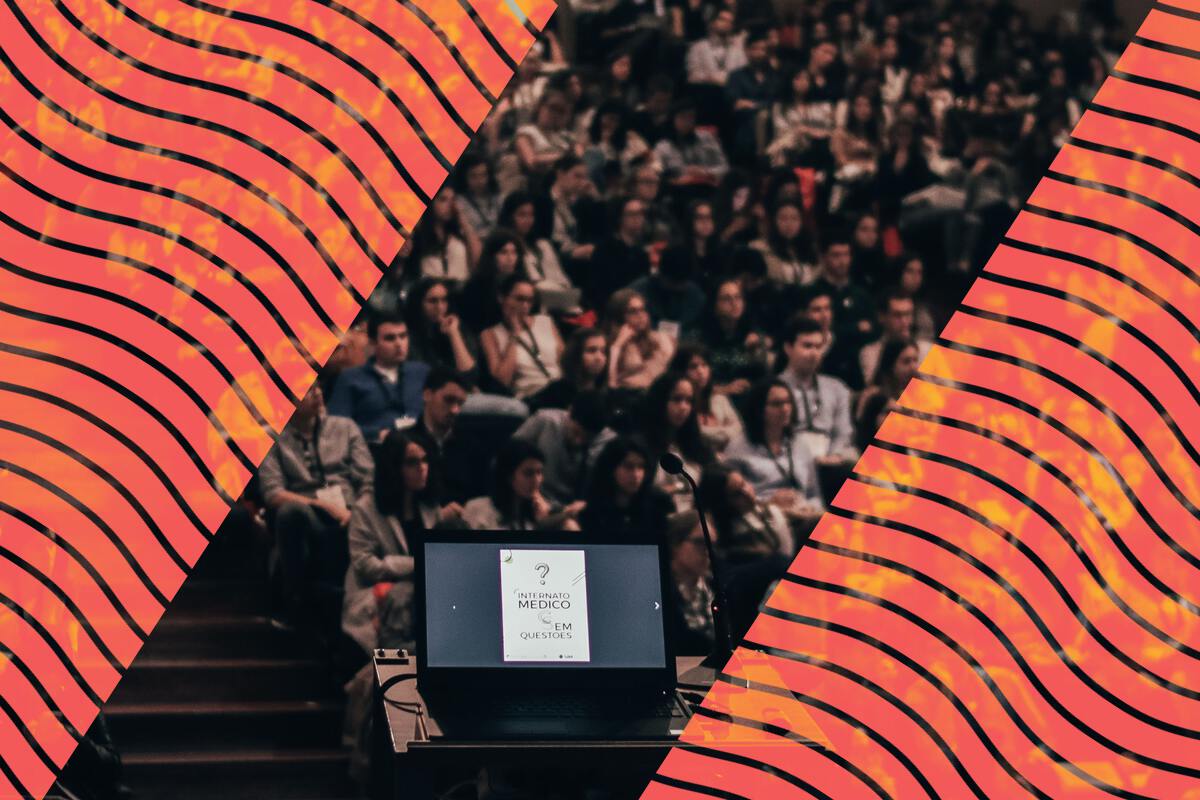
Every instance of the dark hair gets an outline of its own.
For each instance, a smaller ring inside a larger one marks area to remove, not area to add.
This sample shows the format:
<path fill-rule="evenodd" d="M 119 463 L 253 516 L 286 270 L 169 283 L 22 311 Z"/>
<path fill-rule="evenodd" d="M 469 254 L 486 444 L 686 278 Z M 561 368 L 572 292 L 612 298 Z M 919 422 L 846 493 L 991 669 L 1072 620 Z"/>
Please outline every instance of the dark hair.
<path fill-rule="evenodd" d="M 887 312 L 890 308 L 891 303 L 895 300 L 912 302 L 913 298 L 911 296 L 904 293 L 897 287 L 893 287 L 884 292 L 879 295 L 877 310 L 882 314 Z"/>
<path fill-rule="evenodd" d="M 676 445 L 684 457 L 690 461 L 704 465 L 714 460 L 713 453 L 702 437 L 698 420 L 697 407 L 694 401 L 691 413 L 686 421 L 672 436 L 666 421 L 666 409 L 671 395 L 680 383 L 686 383 L 696 389 L 684 374 L 674 371 L 668 371 L 655 380 L 648 389 L 643 400 L 641 432 L 656 455 L 667 451 L 672 444 Z"/>
<path fill-rule="evenodd" d="M 529 459 L 545 463 L 545 456 L 538 447 L 521 439 L 513 438 L 504 444 L 496 454 L 493 469 L 493 484 L 490 496 L 503 521 L 510 523 L 518 522 L 523 519 L 532 520 L 533 516 L 531 504 L 516 510 L 519 518 L 515 519 L 510 518 L 516 503 L 511 484 L 514 475 L 521 464 Z"/>
<path fill-rule="evenodd" d="M 747 247 L 741 247 L 736 250 L 731 261 L 733 275 L 748 275 L 755 278 L 764 278 L 767 274 L 767 267 L 765 259 L 760 251 Z"/>
<path fill-rule="evenodd" d="M 701 501 L 710 514 L 714 524 L 717 543 L 727 539 L 730 534 L 735 514 L 729 501 L 728 483 L 735 470 L 726 464 L 714 463 L 703 470 L 698 486 L 698 492 Z"/>
<path fill-rule="evenodd" d="M 572 401 L 569 408 L 569 416 L 587 432 L 594 435 L 604 429 L 607 424 L 607 416 L 606 395 L 602 392 L 593 390 L 579 393 Z"/>
<path fill-rule="evenodd" d="M 692 360 L 698 357 L 710 366 L 710 379 L 708 385 L 704 387 L 693 386 L 696 393 L 694 403 L 699 413 L 707 414 L 711 413 L 711 402 L 714 382 L 711 376 L 711 355 L 709 349 L 702 343 L 694 341 L 685 341 L 679 344 L 668 367 L 668 372 L 672 372 L 686 375 Z"/>
<path fill-rule="evenodd" d="M 468 377 L 457 371 L 448 367 L 435 365 L 426 376 L 423 391 L 435 392 L 439 391 L 449 384 L 454 384 L 466 391 L 470 391 L 472 384 Z"/>
<path fill-rule="evenodd" d="M 380 327 L 386 324 L 394 324 L 407 326 L 407 320 L 397 311 L 395 312 L 381 312 L 371 314 L 368 318 L 368 327 L 367 331 L 369 339 L 372 341 L 376 340 Z"/>
<path fill-rule="evenodd" d="M 501 280 L 497 288 L 498 293 L 501 298 L 507 298 L 518 284 L 525 284 L 529 285 L 535 289 L 535 310 L 536 308 L 536 284 L 522 271 L 519 270 Z"/>
<path fill-rule="evenodd" d="M 525 247 L 519 236 L 512 230 L 505 227 L 497 227 L 488 236 L 483 243 L 480 258 L 477 266 L 471 277 L 472 281 L 494 282 L 499 274 L 496 265 L 496 257 L 501 250 L 510 243 L 514 244 L 517 248 L 518 258 L 514 274 L 522 272 Z"/>
<path fill-rule="evenodd" d="M 693 278 L 693 258 L 691 253 L 679 248 L 667 248 L 660 255 L 657 275 L 670 281 L 679 283 L 689 281 Z"/>
<path fill-rule="evenodd" d="M 819 283 L 814 283 L 800 289 L 797 306 L 801 311 L 805 310 L 811 305 L 813 301 L 821 297 L 829 297 L 832 301 L 832 294 L 830 290 Z"/>
<path fill-rule="evenodd" d="M 606 360 L 608 355 L 607 339 L 603 331 L 597 328 L 582 328 L 574 331 L 566 344 L 560 359 L 560 364 L 563 377 L 573 385 L 577 385 L 582 375 L 582 358 L 584 349 L 588 340 L 594 338 L 599 338 L 605 341 L 605 348 Z M 597 378 L 593 388 L 601 388 L 606 385 L 607 373 L 603 372 Z"/>
<path fill-rule="evenodd" d="M 538 229 L 537 211 L 538 207 L 537 200 L 532 193 L 522 190 L 517 190 L 508 194 L 502 201 L 497 221 L 497 225 L 511 231 L 516 235 L 515 214 L 518 208 L 526 204 L 534 206 L 535 217 L 534 226 L 530 233 L 530 238 L 534 237 Z"/>
<path fill-rule="evenodd" d="M 822 334 L 823 332 L 819 324 L 812 320 L 802 314 L 798 313 L 789 319 L 784 329 L 781 344 L 794 344 L 795 340 L 802 335 L 815 334 Z"/>
<path fill-rule="evenodd" d="M 473 169 L 481 164 L 487 167 L 488 177 L 488 191 L 494 194 L 498 191 L 498 184 L 491 161 L 479 149 L 471 148 L 461 156 L 455 169 L 453 185 L 460 194 L 465 194 L 468 189 L 468 173 Z"/>
<path fill-rule="evenodd" d="M 426 436 L 414 430 L 398 430 L 392 429 L 375 450 L 375 469 L 373 481 L 375 505 L 381 514 L 396 515 L 403 513 L 405 494 L 403 471 L 408 446 L 413 443 L 422 449 L 429 460 L 429 472 L 426 487 L 413 498 L 414 504 L 435 505 L 439 494 L 440 476 L 436 474 L 437 459 L 433 457 L 436 449 Z"/>
<path fill-rule="evenodd" d="M 616 490 L 614 474 L 617 467 L 629 454 L 637 454 L 646 462 L 646 476 L 638 494 L 641 498 L 648 490 L 654 470 L 654 466 L 649 450 L 643 442 L 633 436 L 617 436 L 602 449 L 592 469 L 586 498 L 589 507 L 606 510 L 614 505 Z"/>
<path fill-rule="evenodd" d="M 594 111 L 588 130 L 588 140 L 594 144 L 600 144 L 601 124 L 601 118 L 607 114 L 615 115 L 618 119 L 617 127 L 613 135 L 612 146 L 618 154 L 624 151 L 627 143 L 629 127 L 628 115 L 625 104 L 618 100 L 609 99 L 600 103 Z"/>
<path fill-rule="evenodd" d="M 910 347 L 917 348 L 916 342 L 910 338 L 895 340 L 889 340 L 884 343 L 874 375 L 870 378 L 870 384 L 884 389 L 884 383 L 891 383 L 891 375 L 903 352 Z M 894 390 L 903 387 L 890 387 Z"/>
<path fill-rule="evenodd" d="M 801 260 L 812 258 L 813 250 L 811 242 L 806 232 L 806 226 L 807 218 L 801 202 L 797 200 L 785 199 L 776 203 L 771 210 L 768 219 L 768 229 L 767 242 L 773 254 L 782 259 L 789 260 L 794 259 Z M 779 211 L 789 207 L 795 208 L 800 215 L 801 227 L 795 239 L 784 239 L 777 227 L 776 218 Z"/>
<path fill-rule="evenodd" d="M 826 254 L 832 247 L 837 246 L 844 245 L 848 247 L 852 247 L 852 240 L 850 235 L 844 228 L 834 228 L 825 234 L 822 249 Z"/>
<path fill-rule="evenodd" d="M 419 265 L 421 259 L 433 253 L 442 252 L 451 238 L 458 238 L 465 242 L 458 215 L 454 215 L 447 221 L 438 221 L 433 213 L 426 213 L 415 227 L 412 234 L 413 252 L 409 262 Z M 438 224 L 442 225 L 444 232 L 444 236 L 438 236 Z M 435 200 L 430 200 L 431 207 Z"/>
<path fill-rule="evenodd" d="M 573 153 L 567 153 L 554 162 L 553 171 L 554 178 L 556 179 L 564 173 L 584 164 L 581 158 Z"/>
<path fill-rule="evenodd" d="M 404 317 L 412 336 L 416 330 L 423 330 L 429 326 L 424 315 L 423 304 L 428 293 L 438 287 L 446 288 L 449 301 L 450 289 L 448 283 L 441 278 L 433 277 L 422 277 L 410 288 L 405 297 L 405 304 Z"/>
<path fill-rule="evenodd" d="M 744 419 L 744 428 L 746 437 L 752 444 L 765 445 L 765 413 L 767 400 L 772 389 L 781 388 L 787 392 L 787 396 L 792 405 L 792 424 L 795 425 L 796 417 L 795 400 L 791 389 L 783 382 L 777 378 L 767 378 L 755 384 L 747 393 L 744 405 L 746 412 Z"/>

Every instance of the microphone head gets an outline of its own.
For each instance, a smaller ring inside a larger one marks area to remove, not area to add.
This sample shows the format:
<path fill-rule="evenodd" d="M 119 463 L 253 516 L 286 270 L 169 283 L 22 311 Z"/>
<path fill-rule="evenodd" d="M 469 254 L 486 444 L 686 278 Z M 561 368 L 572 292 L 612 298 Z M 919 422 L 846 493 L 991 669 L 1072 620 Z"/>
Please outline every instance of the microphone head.
<path fill-rule="evenodd" d="M 678 475 L 682 474 L 684 467 L 683 461 L 676 455 L 669 452 L 664 452 L 660 458 L 659 465 L 665 472 L 671 475 Z"/>

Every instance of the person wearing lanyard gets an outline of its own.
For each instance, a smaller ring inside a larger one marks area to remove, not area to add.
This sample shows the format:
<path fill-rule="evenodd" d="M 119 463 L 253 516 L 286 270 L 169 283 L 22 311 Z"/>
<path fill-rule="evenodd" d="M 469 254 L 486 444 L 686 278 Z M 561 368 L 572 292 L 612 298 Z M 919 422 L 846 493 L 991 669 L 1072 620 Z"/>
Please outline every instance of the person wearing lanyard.
<path fill-rule="evenodd" d="M 792 320 L 785 332 L 783 346 L 788 363 L 779 378 L 792 389 L 797 409 L 797 428 L 819 464 L 829 464 L 855 460 L 858 454 L 854 446 L 855 438 L 850 406 L 849 388 L 838 378 L 818 373 L 822 358 L 821 349 L 825 334 L 817 322 L 804 318 Z"/>
<path fill-rule="evenodd" d="M 524 276 L 517 274 L 504 279 L 500 287 L 500 297 L 503 322 L 486 329 L 480 337 L 491 377 L 502 387 L 510 391 L 518 398 L 524 398 L 536 393 L 561 376 L 559 358 L 564 345 L 550 317 L 530 313 L 536 301 L 536 291 L 531 281 Z"/>
<path fill-rule="evenodd" d="M 315 383 L 263 462 L 259 473 L 260 489 L 268 509 L 278 555 L 278 574 L 285 614 L 306 620 L 309 609 L 315 612 L 319 630 L 335 630 L 340 611 L 340 589 L 347 565 L 346 525 L 350 522 L 352 504 L 368 488 L 374 469 L 372 457 L 358 426 L 351 420 L 326 414 L 321 388 Z"/>
<path fill-rule="evenodd" d="M 351 418 L 358 424 L 368 442 L 377 443 L 391 430 L 398 427 L 406 427 L 419 418 L 422 410 L 422 388 L 429 369 L 428 365 L 407 360 L 409 341 L 407 324 L 399 313 L 374 316 L 368 324 L 368 333 L 373 345 L 374 354 L 363 366 L 346 370 L 337 379 L 329 405 L 330 414 Z"/>
<path fill-rule="evenodd" d="M 745 434 L 730 444 L 726 452 L 726 462 L 739 471 L 768 502 L 779 507 L 793 522 L 814 520 L 823 510 L 814 458 L 796 428 L 796 405 L 791 388 L 781 380 L 770 379 L 755 386 L 748 395 Z"/>

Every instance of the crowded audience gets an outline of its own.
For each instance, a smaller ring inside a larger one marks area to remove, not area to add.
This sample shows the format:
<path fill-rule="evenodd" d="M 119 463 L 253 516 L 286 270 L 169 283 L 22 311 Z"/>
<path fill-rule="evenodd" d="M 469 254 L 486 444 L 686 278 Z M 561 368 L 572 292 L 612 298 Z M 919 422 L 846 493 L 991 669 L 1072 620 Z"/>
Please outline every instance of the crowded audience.
<path fill-rule="evenodd" d="M 734 0 L 568 3 L 551 24 L 550 45 L 532 52 L 365 310 L 370 351 L 335 377 L 327 413 L 318 394 L 306 400 L 262 472 L 288 604 L 300 602 L 305 579 L 345 585 L 343 629 L 362 648 L 411 642 L 409 537 L 437 524 L 515 530 L 639 531 L 663 538 L 675 573 L 681 643 L 698 653 L 712 646 L 708 576 L 691 488 L 657 466 L 663 453 L 676 454 L 703 488 L 721 559 L 729 564 L 737 619 L 750 619 L 768 586 L 787 568 L 859 454 L 902 394 L 946 319 L 1095 89 L 1097 71 L 1114 62 L 1112 23 L 1098 2 L 1040 33 L 1009 0 L 966 0 L 948 5 L 880 0 L 739 3 Z"/>

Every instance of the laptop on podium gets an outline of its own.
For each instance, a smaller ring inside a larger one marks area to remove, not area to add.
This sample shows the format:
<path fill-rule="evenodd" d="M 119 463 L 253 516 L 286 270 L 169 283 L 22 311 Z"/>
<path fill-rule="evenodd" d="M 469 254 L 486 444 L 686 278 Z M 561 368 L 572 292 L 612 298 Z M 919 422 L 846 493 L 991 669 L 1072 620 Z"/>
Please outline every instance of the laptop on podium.
<path fill-rule="evenodd" d="M 676 690 L 675 652 L 672 648 L 664 588 L 668 573 L 662 544 L 649 537 L 587 535 L 578 532 L 544 533 L 432 531 L 416 543 L 416 635 L 419 690 L 443 735 L 460 741 L 586 739 L 627 740 L 667 738 L 680 734 L 688 713 Z"/>

